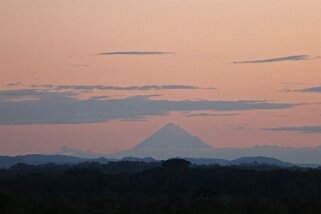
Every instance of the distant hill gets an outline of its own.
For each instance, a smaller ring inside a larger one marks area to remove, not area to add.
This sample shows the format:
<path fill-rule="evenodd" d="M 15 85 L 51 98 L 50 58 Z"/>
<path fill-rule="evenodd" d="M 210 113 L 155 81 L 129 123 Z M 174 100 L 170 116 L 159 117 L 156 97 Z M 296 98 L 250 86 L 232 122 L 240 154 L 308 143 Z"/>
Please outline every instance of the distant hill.
<path fill-rule="evenodd" d="M 121 161 L 125 161 L 136 162 L 143 162 L 148 163 L 152 162 L 156 162 L 159 161 L 149 157 L 143 158 L 129 157 L 125 157 L 121 159 Z"/>
<path fill-rule="evenodd" d="M 306 164 L 306 166 L 313 166 L 311 164 L 321 165 L 321 147 L 301 147 L 297 148 L 293 147 L 284 147 L 273 145 L 266 145 L 264 146 L 260 146 L 237 148 L 215 148 L 212 153 L 210 157 L 212 157 L 231 160 L 236 159 L 242 157 L 255 157 L 259 156 L 266 157 L 271 157 L 287 162 L 295 163 Z"/>
<path fill-rule="evenodd" d="M 242 165 L 246 164 L 249 165 L 253 165 L 257 164 L 262 165 L 262 164 L 271 165 L 277 166 L 288 167 L 294 166 L 295 165 L 287 162 L 284 162 L 275 158 L 265 157 L 259 156 L 257 157 L 244 157 L 240 158 L 230 161 L 230 164 L 233 165 Z"/>
<path fill-rule="evenodd" d="M 89 160 L 83 158 L 67 156 L 63 155 L 50 155 L 32 154 L 28 154 L 30 155 L 12 156 L 0 156 L 0 168 L 5 168 L 9 167 L 18 163 L 23 163 L 31 165 L 37 165 L 50 163 L 61 164 L 75 164 L 83 162 Z"/>
<path fill-rule="evenodd" d="M 259 156 L 255 156 L 257 157 L 242 157 L 234 160 L 230 160 L 211 158 L 191 158 L 187 157 L 187 158 L 178 157 L 176 158 L 184 159 L 196 165 L 212 165 L 229 166 L 250 165 L 266 165 L 282 167 L 287 167 L 300 166 L 304 167 L 304 165 L 296 164 L 298 165 L 287 162 L 284 162 L 278 159 L 274 158 Z M 143 162 L 148 163 L 159 161 L 152 158 L 140 158 L 126 157 L 121 159 L 121 161 L 139 162 Z M 311 167 L 311 165 L 309 165 L 305 167 Z"/>
<path fill-rule="evenodd" d="M 127 157 L 120 159 L 107 159 L 105 158 L 89 159 L 60 155 L 52 155 L 30 154 L 32 155 L 12 156 L 13 157 L 5 156 L 0 156 L 0 168 L 7 168 L 19 163 L 22 163 L 30 165 L 39 165 L 51 163 L 58 164 L 77 164 L 86 162 L 91 163 L 95 163 L 106 164 L 112 161 L 115 162 L 121 161 L 134 162 L 141 162 L 150 163 L 160 161 L 149 157 L 145 158 Z M 223 159 L 207 158 L 188 158 L 182 158 L 187 160 L 196 165 L 219 165 L 223 166 L 240 165 L 270 165 L 282 167 L 288 167 L 295 166 L 295 164 L 284 162 L 280 160 L 274 158 L 264 157 L 245 157 L 237 159 L 231 161 Z M 311 167 L 316 167 L 320 165 L 313 166 L 309 165 L 298 165 L 296 166 Z"/>
<path fill-rule="evenodd" d="M 154 150 L 149 156 L 148 152 L 152 150 L 130 150 L 116 153 L 105 156 L 112 158 L 119 158 L 128 156 L 135 157 L 151 157 L 157 159 L 166 159 L 176 157 L 186 158 L 209 159 L 234 160 L 243 157 L 269 157 L 281 160 L 285 162 L 295 163 L 297 165 L 305 167 L 316 167 L 321 166 L 321 146 L 317 147 L 302 147 L 298 148 L 292 147 L 283 147 L 272 145 L 267 145 L 263 146 L 259 146 L 238 148 L 214 148 L 202 150 L 197 150 L 184 151 L 180 152 L 175 149 L 172 152 L 167 149 L 162 150 L 160 149 Z"/>

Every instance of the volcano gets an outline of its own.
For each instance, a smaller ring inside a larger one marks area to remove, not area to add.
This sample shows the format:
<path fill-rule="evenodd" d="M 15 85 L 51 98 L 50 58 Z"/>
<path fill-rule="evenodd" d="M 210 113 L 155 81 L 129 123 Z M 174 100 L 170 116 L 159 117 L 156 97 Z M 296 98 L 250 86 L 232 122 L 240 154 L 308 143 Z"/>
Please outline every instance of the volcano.
<path fill-rule="evenodd" d="M 213 152 L 213 148 L 207 144 L 203 142 L 200 138 L 189 133 L 177 125 L 172 123 L 168 123 L 163 127 L 142 142 L 131 149 L 126 151 L 115 153 L 113 156 L 118 158 L 131 156 L 132 157 L 150 157 L 158 159 L 165 159 L 175 157 L 211 157 Z"/>

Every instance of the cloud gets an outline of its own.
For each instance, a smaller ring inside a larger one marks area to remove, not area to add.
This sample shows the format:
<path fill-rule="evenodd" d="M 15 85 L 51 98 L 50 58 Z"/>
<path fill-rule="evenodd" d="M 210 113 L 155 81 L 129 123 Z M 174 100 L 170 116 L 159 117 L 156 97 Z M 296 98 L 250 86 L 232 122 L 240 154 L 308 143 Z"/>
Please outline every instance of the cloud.
<path fill-rule="evenodd" d="M 174 52 L 170 52 L 154 51 L 122 51 L 120 52 L 103 52 L 98 54 L 101 55 L 164 55 L 175 54 Z"/>
<path fill-rule="evenodd" d="M 109 96 L 92 96 L 91 99 L 95 100 L 93 99 L 100 100 L 105 100 L 111 97 Z"/>
<path fill-rule="evenodd" d="M 21 82 L 11 82 L 13 83 L 8 83 L 7 86 L 16 86 L 21 85 Z"/>
<path fill-rule="evenodd" d="M 281 62 L 290 61 L 301 61 L 315 59 L 308 55 L 294 55 L 292 56 L 288 56 L 275 58 L 265 59 L 252 60 L 246 61 L 238 61 L 232 62 L 235 64 L 250 64 L 267 63 Z"/>
<path fill-rule="evenodd" d="M 0 124 L 4 125 L 39 124 L 70 124 L 93 123 L 106 122 L 110 120 L 131 120 L 144 119 L 150 116 L 165 116 L 172 112 L 197 111 L 205 111 L 209 110 L 220 111 L 235 111 L 258 110 L 268 110 L 294 108 L 297 104 L 283 103 L 274 103 L 263 101 L 249 100 L 245 101 L 239 100 L 235 101 L 215 100 L 184 100 L 180 101 L 164 100 L 157 100 L 153 95 L 135 96 L 117 99 L 105 97 L 105 99 L 90 98 L 85 100 L 77 98 L 76 94 L 71 92 L 59 92 L 41 91 L 34 89 L 27 89 L 25 90 L 18 90 L 0 91 Z M 30 96 L 34 98 L 33 100 L 22 100 L 18 102 L 11 101 L 12 98 Z"/>
<path fill-rule="evenodd" d="M 223 113 L 219 114 L 215 113 L 196 113 L 194 114 L 188 114 L 184 116 L 187 117 L 221 117 L 230 116 L 241 115 L 238 113 Z"/>
<path fill-rule="evenodd" d="M 34 88 L 50 89 L 53 89 L 57 86 L 49 84 L 48 84 L 44 84 L 40 85 L 32 85 L 29 87 Z"/>
<path fill-rule="evenodd" d="M 216 90 L 213 88 L 201 88 L 196 86 L 188 85 L 151 85 L 131 86 L 122 86 L 102 85 L 34 85 L 31 87 L 36 88 L 45 88 L 55 90 L 81 90 L 85 91 L 98 90 L 104 90 L 125 91 L 139 91 L 158 90 L 194 90 L 199 89 Z"/>
<path fill-rule="evenodd" d="M 317 93 L 321 93 L 321 86 L 317 87 L 313 87 L 307 88 L 297 90 L 293 90 L 291 91 L 300 92 L 310 92 Z"/>
<path fill-rule="evenodd" d="M 265 128 L 262 130 L 271 131 L 281 131 L 296 132 L 312 134 L 321 134 L 321 126 L 290 126 L 288 127 L 283 127 L 269 128 Z"/>

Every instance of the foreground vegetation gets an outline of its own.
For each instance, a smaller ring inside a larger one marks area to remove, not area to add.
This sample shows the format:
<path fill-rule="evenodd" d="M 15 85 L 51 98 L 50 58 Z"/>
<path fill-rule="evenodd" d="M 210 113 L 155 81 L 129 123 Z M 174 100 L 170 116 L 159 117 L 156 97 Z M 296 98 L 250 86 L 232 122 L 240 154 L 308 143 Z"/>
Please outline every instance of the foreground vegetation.
<path fill-rule="evenodd" d="M 178 213 L 253 213 L 257 214 L 272 213 L 321 213 L 321 169 L 288 168 L 284 169 L 271 166 L 248 165 L 235 167 L 206 166 L 189 166 L 188 162 L 180 160 L 174 160 L 163 163 L 157 162 L 148 163 L 134 162 L 114 162 L 106 164 L 86 163 L 75 165 L 57 165 L 51 164 L 39 166 L 31 166 L 19 164 L 9 169 L 0 170 L 0 213 L 86 213 Z"/>

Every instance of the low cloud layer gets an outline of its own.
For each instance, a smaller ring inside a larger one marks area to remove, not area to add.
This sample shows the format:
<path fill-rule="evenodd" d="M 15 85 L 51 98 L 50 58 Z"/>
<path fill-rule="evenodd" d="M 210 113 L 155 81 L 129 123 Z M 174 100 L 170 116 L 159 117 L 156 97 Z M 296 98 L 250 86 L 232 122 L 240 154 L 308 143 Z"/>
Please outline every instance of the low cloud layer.
<path fill-rule="evenodd" d="M 311 134 L 321 134 L 321 126 L 288 126 L 290 127 L 285 127 L 267 128 L 266 128 L 262 130 L 273 131 L 280 131 L 295 132 Z"/>
<path fill-rule="evenodd" d="M 245 61 L 238 61 L 232 62 L 235 64 L 250 64 L 267 63 L 281 62 L 290 61 L 298 61 L 311 60 L 312 58 L 311 56 L 307 55 L 292 55 L 294 56 L 277 57 L 278 58 L 261 59 Z"/>
<path fill-rule="evenodd" d="M 164 55 L 175 54 L 174 52 L 170 52 L 154 51 L 121 51 L 119 52 L 103 52 L 98 54 L 101 55 Z"/>
<path fill-rule="evenodd" d="M 149 116 L 167 116 L 170 112 L 197 111 L 205 111 L 209 110 L 220 111 L 235 111 L 258 110 L 269 110 L 293 108 L 297 104 L 283 103 L 274 103 L 263 101 L 252 100 L 244 101 L 206 100 L 185 100 L 181 101 L 163 100 L 157 100 L 152 96 L 135 96 L 117 99 L 106 97 L 103 99 L 92 98 L 84 100 L 78 99 L 76 95 L 72 92 L 54 92 L 42 91 L 35 89 L 23 89 L 21 90 L 8 90 L 0 91 L 0 124 L 4 125 L 35 124 L 69 124 L 92 123 L 105 122 L 111 120 L 128 120 L 143 119 Z"/>

